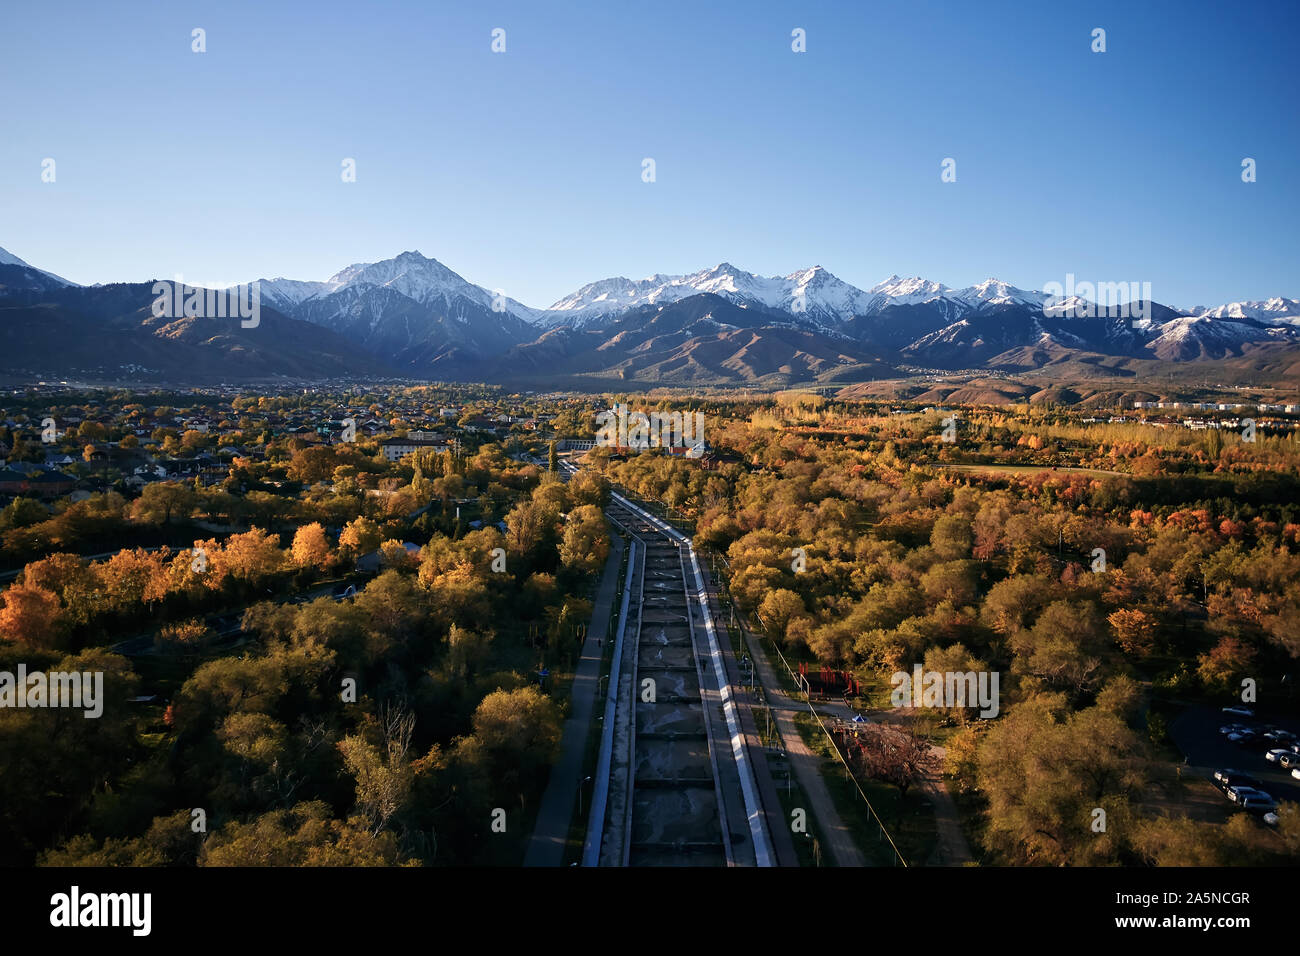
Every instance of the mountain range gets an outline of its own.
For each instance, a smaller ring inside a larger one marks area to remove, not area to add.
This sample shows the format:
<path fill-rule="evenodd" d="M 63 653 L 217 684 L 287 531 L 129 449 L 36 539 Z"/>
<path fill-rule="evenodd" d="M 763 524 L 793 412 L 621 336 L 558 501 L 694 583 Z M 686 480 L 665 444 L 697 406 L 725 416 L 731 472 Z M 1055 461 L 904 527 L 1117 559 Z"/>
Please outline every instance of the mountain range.
<path fill-rule="evenodd" d="M 381 262 L 353 264 L 324 281 L 260 279 L 261 322 L 244 329 L 236 319 L 154 317 L 152 282 L 81 286 L 37 268 L 0 248 L 0 371 L 10 376 L 68 377 L 194 382 L 387 376 L 555 387 L 608 387 L 614 384 L 785 384 L 866 381 L 922 369 L 1026 370 L 1081 359 L 1116 368 L 1125 361 L 1191 362 L 1230 359 L 1300 346 L 1300 301 L 1277 297 L 1188 310 L 1144 301 L 1138 319 L 1097 309 L 1085 298 L 1056 299 L 1042 291 L 1020 289 L 994 278 L 959 290 L 928 279 L 893 276 L 863 291 L 817 265 L 782 277 L 762 277 L 726 263 L 688 275 L 655 275 L 639 280 L 610 277 L 584 286 L 545 309 L 533 308 L 470 282 L 439 262 L 412 251 Z"/>

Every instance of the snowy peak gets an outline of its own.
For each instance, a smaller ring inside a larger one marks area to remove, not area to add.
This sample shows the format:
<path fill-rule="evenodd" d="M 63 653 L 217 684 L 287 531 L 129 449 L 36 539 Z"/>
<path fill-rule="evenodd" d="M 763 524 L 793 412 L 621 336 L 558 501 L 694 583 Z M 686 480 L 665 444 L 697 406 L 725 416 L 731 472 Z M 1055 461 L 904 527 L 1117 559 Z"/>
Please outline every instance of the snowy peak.
<path fill-rule="evenodd" d="M 996 278 L 989 278 L 980 283 L 961 291 L 956 295 L 973 304 L 984 305 L 993 305 L 1014 304 L 1034 306 L 1041 306 L 1048 297 L 1043 293 L 1022 290 Z"/>
<path fill-rule="evenodd" d="M 343 288 L 364 285 L 388 288 L 398 292 L 418 302 L 425 303 L 433 299 L 459 295 L 478 300 L 485 294 L 486 290 L 472 284 L 436 260 L 427 258 L 416 251 L 406 251 L 393 258 L 373 263 L 353 264 L 332 276 L 325 284 L 333 292 Z"/>
<path fill-rule="evenodd" d="M 416 251 L 406 251 L 393 258 L 372 263 L 355 263 L 341 270 L 323 282 L 293 280 L 280 278 L 261 280 L 263 293 L 273 305 L 295 307 L 336 296 L 349 302 L 377 290 L 396 294 L 422 306 L 447 305 L 461 299 L 491 310 L 498 297 L 495 293 L 468 281 L 443 264 Z M 504 311 L 531 322 L 538 311 L 504 297 Z"/>
<path fill-rule="evenodd" d="M 668 304 L 698 294 L 714 294 L 745 307 L 758 307 L 783 311 L 819 321 L 840 321 L 867 307 L 871 298 L 867 293 L 839 279 L 822 267 L 816 266 L 783 276 L 765 277 L 743 270 L 725 261 L 716 266 L 687 275 L 656 275 L 637 281 L 617 276 L 589 284 L 553 304 L 540 321 L 548 325 L 570 324 L 583 326 L 639 306 Z"/>
<path fill-rule="evenodd" d="M 1197 315 L 1220 319 L 1252 319 L 1265 322 L 1291 318 L 1300 318 L 1300 300 L 1276 297 L 1264 300 L 1244 301 L 1225 304 L 1212 309 L 1200 310 Z"/>
<path fill-rule="evenodd" d="M 946 285 L 919 277 L 902 278 L 896 274 L 876 284 L 868 291 L 873 295 L 885 296 L 890 299 L 901 299 L 914 297 L 920 300 L 950 291 Z"/>
<path fill-rule="evenodd" d="M 8 251 L 0 247 L 0 265 L 13 265 L 26 268 L 32 268 L 29 264 L 8 252 Z"/>
<path fill-rule="evenodd" d="M 77 286 L 77 284 L 58 276 L 35 267 L 4 249 L 0 247 L 0 265 L 14 266 L 32 271 L 62 286 Z"/>

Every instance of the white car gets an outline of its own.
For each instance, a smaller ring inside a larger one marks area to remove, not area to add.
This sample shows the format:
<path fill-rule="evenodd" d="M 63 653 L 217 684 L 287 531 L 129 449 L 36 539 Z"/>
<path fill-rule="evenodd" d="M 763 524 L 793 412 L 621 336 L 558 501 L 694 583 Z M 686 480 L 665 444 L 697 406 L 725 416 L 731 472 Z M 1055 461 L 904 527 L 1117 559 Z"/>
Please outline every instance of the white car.
<path fill-rule="evenodd" d="M 1291 776 L 1296 779 L 1300 781 L 1300 768 L 1296 768 L 1291 771 Z"/>
<path fill-rule="evenodd" d="M 1289 750 L 1281 748 L 1276 748 L 1266 752 L 1264 756 L 1267 761 L 1275 763 L 1279 762 L 1281 757 L 1285 754 L 1290 754 Z"/>
<path fill-rule="evenodd" d="M 1266 813 L 1263 817 L 1263 822 L 1270 826 L 1277 826 L 1279 822 L 1279 816 L 1275 811 Z"/>

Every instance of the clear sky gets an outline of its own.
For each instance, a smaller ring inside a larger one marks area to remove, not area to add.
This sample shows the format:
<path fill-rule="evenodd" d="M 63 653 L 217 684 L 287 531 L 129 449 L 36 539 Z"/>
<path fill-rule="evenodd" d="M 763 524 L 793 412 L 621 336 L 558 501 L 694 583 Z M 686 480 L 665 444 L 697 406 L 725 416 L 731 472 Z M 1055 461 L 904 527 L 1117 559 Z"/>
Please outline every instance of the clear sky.
<path fill-rule="evenodd" d="M 80 283 L 172 277 L 211 282 L 282 276 L 320 280 L 345 266 L 417 249 L 478 283 L 539 307 L 596 278 L 696 271 L 724 260 L 767 275 L 818 265 L 863 288 L 895 272 L 965 286 L 992 275 L 1028 289 L 1066 280 L 1150 282 L 1155 300 L 1182 306 L 1300 293 L 1300 92 L 1295 53 L 1300 2 L 951 2 L 561 2 L 95 2 L 6 4 L 0 20 L 0 248 Z M 192 28 L 206 29 L 207 53 L 191 52 Z M 1241 182 L 1242 158 L 1257 160 L 1257 182 Z M 956 159 L 956 183 L 941 183 L 941 161 Z M 491 52 L 491 30 L 506 30 L 506 53 Z M 1093 28 L 1106 29 L 1106 53 L 1091 52 Z M 356 183 L 341 182 L 343 158 L 356 159 Z M 41 183 L 41 161 L 56 160 L 56 182 Z M 792 29 L 805 29 L 807 53 L 792 52 Z M 656 182 L 641 181 L 644 157 L 656 160 Z"/>

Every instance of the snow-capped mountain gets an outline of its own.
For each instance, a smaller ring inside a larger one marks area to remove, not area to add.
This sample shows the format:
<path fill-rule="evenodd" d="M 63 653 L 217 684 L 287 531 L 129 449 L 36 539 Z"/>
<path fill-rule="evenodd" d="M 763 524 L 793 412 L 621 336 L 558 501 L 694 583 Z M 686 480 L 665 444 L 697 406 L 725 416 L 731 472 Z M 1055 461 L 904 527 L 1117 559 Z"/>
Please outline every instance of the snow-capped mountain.
<path fill-rule="evenodd" d="M 398 368 L 425 371 L 500 354 L 512 346 L 535 336 L 532 326 L 538 311 L 469 282 L 446 266 L 413 250 L 387 260 L 351 265 L 322 282 L 278 278 L 260 280 L 262 300 L 286 314 L 335 331 Z"/>
<path fill-rule="evenodd" d="M 799 315 L 816 323 L 832 326 L 858 316 L 874 316 L 894 306 L 946 303 L 942 310 L 951 319 L 967 312 L 1000 305 L 1013 304 L 1038 308 L 1049 298 L 1045 293 L 1022 290 L 993 277 L 969 288 L 957 289 L 920 277 L 903 278 L 895 274 L 864 291 L 836 277 L 819 265 L 780 277 L 762 277 L 726 263 L 688 275 L 655 275 L 638 281 L 616 276 L 589 284 L 553 304 L 541 317 L 542 324 L 586 326 L 620 314 L 631 308 L 677 301 L 692 295 L 710 292 L 743 306 L 759 306 Z"/>
<path fill-rule="evenodd" d="M 918 276 L 889 278 L 862 290 L 818 266 L 767 278 L 726 263 L 686 275 L 657 274 L 635 281 L 620 276 L 589 283 L 546 309 L 533 308 L 469 281 L 436 260 L 410 250 L 387 260 L 349 265 L 326 280 L 261 279 L 263 308 L 287 318 L 286 337 L 301 337 L 294 327 L 326 329 L 321 338 L 355 350 L 357 369 L 381 367 L 401 374 L 473 381 L 585 381 L 608 376 L 623 381 L 795 381 L 807 373 L 852 381 L 854 376 L 884 374 L 895 364 L 940 368 L 1020 368 L 1046 362 L 1066 352 L 1173 361 L 1220 359 L 1278 345 L 1300 344 L 1300 300 L 1272 298 L 1187 310 L 1144 302 L 1142 317 L 1109 313 L 1078 297 L 1063 301 L 992 278 L 961 289 Z M 0 313 L 55 307 L 66 311 L 91 355 L 113 347 L 99 338 L 94 322 L 132 332 L 143 322 L 149 349 L 166 349 L 152 329 L 141 285 L 74 286 L 0 249 Z M 332 347 L 294 367 L 338 369 L 339 355 Z M 265 372 L 286 353 L 268 335 L 248 342 L 268 344 Z M 7 347 L 32 357 L 35 346 L 13 340 Z M 195 321 L 187 331 L 200 341 L 209 326 Z M 12 324 L 15 331 L 27 328 L 39 310 Z"/>
<path fill-rule="evenodd" d="M 68 287 L 78 285 L 61 277 L 32 266 L 23 260 L 4 249 L 0 247 L 0 266 L 13 266 L 30 271 L 61 286 Z"/>
<path fill-rule="evenodd" d="M 712 268 L 687 275 L 655 275 L 639 280 L 614 277 L 589 284 L 553 304 L 538 320 L 546 326 L 567 325 L 585 327 L 641 306 L 669 304 L 697 294 L 714 294 L 742 306 L 778 310 L 817 324 L 834 324 L 868 308 L 873 296 L 841 280 L 819 265 L 781 277 L 762 277 L 724 262 Z"/>
<path fill-rule="evenodd" d="M 422 305 L 448 304 L 460 299 L 486 309 L 507 312 L 526 321 L 533 321 L 539 312 L 514 300 L 471 283 L 435 259 L 427 258 L 417 251 L 408 251 L 388 260 L 350 265 L 324 281 L 308 281 L 280 278 L 260 280 L 262 294 L 271 305 L 281 308 L 298 308 L 309 302 L 320 303 L 342 292 L 352 291 L 351 301 L 367 290 L 389 290 Z"/>
<path fill-rule="evenodd" d="M 1266 322 L 1284 322 L 1291 325 L 1300 319 L 1300 300 L 1275 297 L 1266 300 L 1233 302 L 1210 309 L 1194 311 L 1195 315 L 1218 319 L 1250 319 Z"/>
<path fill-rule="evenodd" d="M 1279 298 L 1228 304 L 1194 314 L 1151 303 L 1148 319 L 1098 314 L 1084 298 L 1055 299 L 1044 292 L 1022 289 L 994 277 L 961 289 L 931 279 L 893 275 L 863 291 L 818 265 L 782 276 L 760 276 L 726 262 L 686 275 L 655 274 L 638 281 L 614 276 L 585 285 L 543 311 L 501 298 L 414 251 L 388 260 L 350 266 L 322 283 L 263 279 L 263 296 L 286 313 L 332 328 L 402 365 L 491 355 L 496 350 L 521 346 L 552 329 L 604 334 L 617 346 L 622 317 L 679 303 L 696 296 L 717 297 L 739 308 L 716 334 L 735 329 L 738 316 L 754 329 L 788 325 L 926 365 L 967 367 L 984 363 L 1009 350 L 1051 346 L 1125 356 L 1182 360 L 1238 354 L 1247 345 L 1300 339 L 1300 301 Z M 705 335 L 712 327 L 705 312 L 691 325 L 692 335 Z"/>
<path fill-rule="evenodd" d="M 1154 335 L 1144 346 L 1154 357 L 1175 361 L 1188 361 L 1206 358 L 1218 358 L 1239 353 L 1243 346 L 1296 341 L 1300 328 L 1268 321 L 1251 321 L 1249 316 L 1240 319 L 1218 318 L 1209 313 L 1197 316 L 1181 316 L 1155 326 L 1152 330 Z"/>

